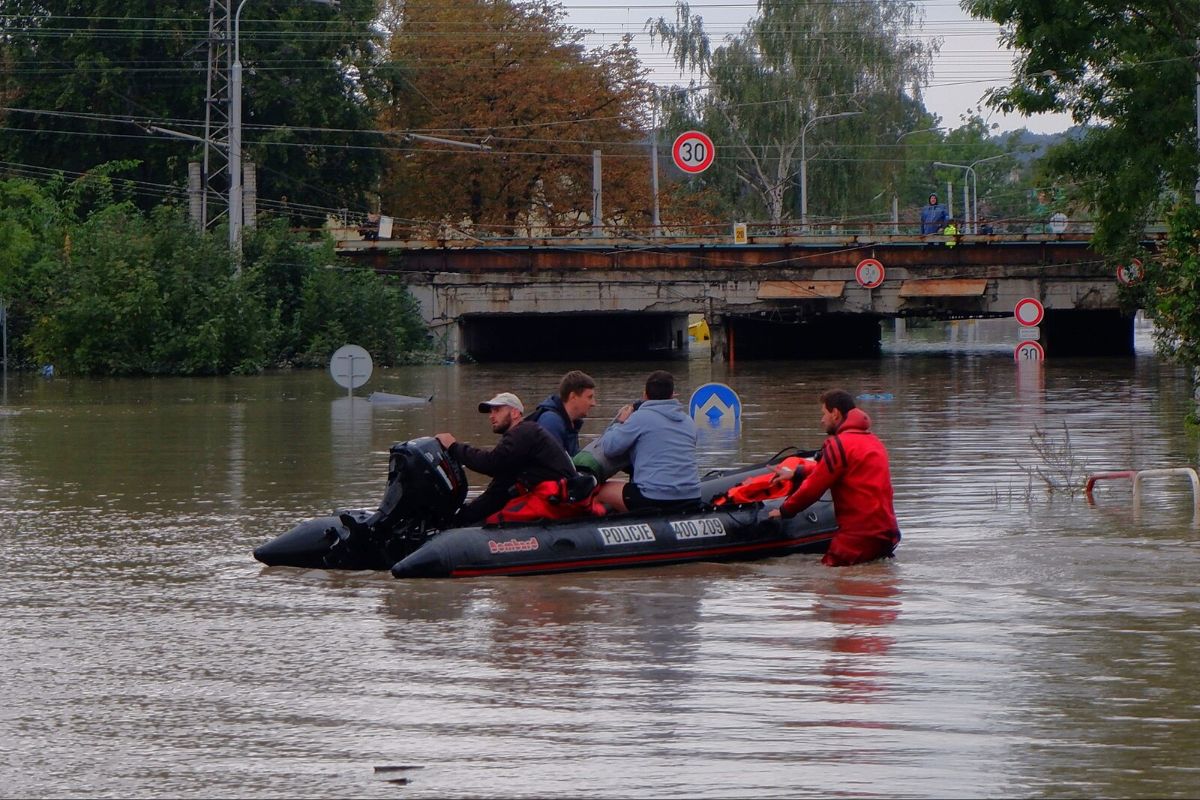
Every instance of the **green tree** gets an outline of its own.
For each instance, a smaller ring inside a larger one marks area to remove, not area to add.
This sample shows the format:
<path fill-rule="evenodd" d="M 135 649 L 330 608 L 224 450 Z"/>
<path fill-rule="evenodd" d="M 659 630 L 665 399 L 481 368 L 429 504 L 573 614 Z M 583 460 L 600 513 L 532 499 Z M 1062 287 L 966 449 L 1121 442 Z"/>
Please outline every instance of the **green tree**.
<path fill-rule="evenodd" d="M 1149 219 L 1159 216 L 1176 198 L 1191 195 L 1197 176 L 1195 81 L 1200 9 L 1195 4 L 1135 2 L 1095 3 L 1078 0 L 1044 3 L 1033 0 L 967 0 L 963 6 L 975 16 L 1000 23 L 1003 41 L 1017 53 L 1012 85 L 989 91 L 988 104 L 1003 111 L 1025 113 L 1068 112 L 1078 124 L 1089 126 L 1085 137 L 1054 147 L 1042 164 L 1044 180 L 1068 186 L 1078 205 L 1092 207 L 1096 220 L 1096 245 L 1115 252 L 1135 241 Z"/>
<path fill-rule="evenodd" d="M 1143 300 L 1160 327 L 1159 350 L 1193 368 L 1194 380 L 1200 363 L 1200 309 L 1195 301 L 1200 265 L 1195 258 L 1197 217 L 1192 200 L 1198 186 L 1196 95 L 1200 9 L 1195 3 L 1120 2 L 1099 4 L 1074 0 L 1047 4 L 1029 0 L 968 0 L 963 4 L 973 15 L 1000 23 L 1006 43 L 1018 53 L 1012 86 L 991 91 L 987 102 L 997 109 L 1032 114 L 1049 111 L 1068 112 L 1077 123 L 1087 126 L 1086 135 L 1052 149 L 1042 164 L 1045 177 L 1068 188 L 1067 202 L 1091 208 L 1096 220 L 1094 247 L 1117 261 L 1136 256 L 1146 223 L 1169 212 L 1170 245 L 1160 264 L 1149 264 Z"/>
<path fill-rule="evenodd" d="M 138 185 L 140 207 L 148 208 L 186 181 L 186 161 L 200 157 L 194 144 L 145 131 L 146 122 L 198 136 L 203 134 L 207 72 L 208 3 L 177 0 L 5 0 L 0 18 L 0 94 L 7 108 L 0 136 L 0 157 L 19 170 L 31 167 L 82 173 L 103 162 L 126 159 L 141 162 L 129 176 Z M 362 80 L 370 76 L 375 0 L 343 0 L 340 13 L 304 0 L 252 0 L 242 14 L 241 54 L 244 65 L 244 133 L 246 157 L 258 162 L 260 196 L 328 207 L 360 206 L 378 177 L 379 159 L 371 133 L 372 116 L 363 97 Z"/>
<path fill-rule="evenodd" d="M 0 181 L 0 293 L 10 308 L 10 357 L 21 366 L 51 363 L 68 373 L 113 375 L 164 374 L 206 375 L 256 371 L 271 366 L 324 366 L 334 349 L 350 340 L 365 345 L 381 365 L 395 364 L 426 348 L 426 335 L 414 300 L 403 286 L 364 268 L 336 268 L 331 240 L 315 245 L 278 222 L 247 233 L 243 276 L 235 278 L 225 237 L 196 231 L 179 209 L 160 207 L 147 214 L 120 196 L 121 183 L 102 171 L 71 182 L 58 176 L 43 186 L 24 180 Z"/>
<path fill-rule="evenodd" d="M 837 3 L 784 0 L 759 0 L 758 13 L 740 33 L 713 50 L 701 18 L 681 1 L 674 22 L 661 17 L 648 23 L 654 36 L 667 44 L 681 70 L 698 70 L 704 89 L 670 94 L 667 113 L 673 124 L 699 124 L 716 138 L 722 156 L 707 182 L 727 195 L 746 188 L 760 210 L 776 225 L 789 213 L 787 199 L 804 161 L 808 163 L 808 196 L 821 197 L 820 212 L 833 216 L 867 204 L 867 199 L 879 192 L 878 165 L 871 160 L 829 156 L 825 150 L 831 142 L 852 147 L 878 143 L 928 118 L 917 101 L 934 51 L 904 34 L 916 19 L 917 5 L 907 0 Z M 820 118 L 857 111 L 852 118 Z"/>

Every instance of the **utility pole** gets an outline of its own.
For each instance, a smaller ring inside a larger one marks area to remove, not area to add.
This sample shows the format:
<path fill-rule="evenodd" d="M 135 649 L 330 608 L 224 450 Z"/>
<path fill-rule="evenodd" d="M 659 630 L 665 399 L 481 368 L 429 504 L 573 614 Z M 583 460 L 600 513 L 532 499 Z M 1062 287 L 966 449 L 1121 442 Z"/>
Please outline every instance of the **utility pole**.
<path fill-rule="evenodd" d="M 229 163 L 227 147 L 229 135 L 229 113 L 231 52 L 230 45 L 232 40 L 230 6 L 228 0 L 210 0 L 208 38 L 208 63 L 205 105 L 205 123 L 203 141 L 203 159 L 201 179 L 201 226 L 206 229 L 216 216 L 215 209 L 210 209 L 210 199 L 220 197 L 211 190 L 215 182 L 218 186 L 229 179 Z"/>
<path fill-rule="evenodd" d="M 601 156 L 601 150 L 593 150 L 593 199 L 592 222 L 592 237 L 599 237 L 603 236 L 602 207 Z"/>

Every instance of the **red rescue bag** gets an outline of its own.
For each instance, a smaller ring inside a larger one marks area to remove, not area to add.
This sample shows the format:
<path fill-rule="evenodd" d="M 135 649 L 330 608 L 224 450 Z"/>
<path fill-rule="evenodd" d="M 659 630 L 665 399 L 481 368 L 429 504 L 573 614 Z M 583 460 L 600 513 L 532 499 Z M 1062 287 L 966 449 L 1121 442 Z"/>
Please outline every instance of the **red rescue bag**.
<path fill-rule="evenodd" d="M 771 467 L 770 471 L 749 477 L 712 499 L 713 506 L 747 504 L 785 497 L 796 488 L 810 469 L 816 465 L 815 461 L 797 456 L 792 456 Z M 795 475 L 790 479 L 785 479 L 778 474 L 784 469 L 793 470 Z"/>

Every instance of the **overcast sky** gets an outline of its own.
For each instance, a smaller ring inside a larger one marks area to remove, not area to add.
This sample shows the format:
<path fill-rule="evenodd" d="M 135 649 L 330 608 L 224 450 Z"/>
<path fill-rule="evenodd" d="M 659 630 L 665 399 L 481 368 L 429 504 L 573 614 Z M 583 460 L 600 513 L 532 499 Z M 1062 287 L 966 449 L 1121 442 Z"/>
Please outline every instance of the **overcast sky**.
<path fill-rule="evenodd" d="M 981 103 L 984 92 L 990 87 L 1009 83 L 1012 72 L 1012 54 L 1000 48 L 996 24 L 972 19 L 962 11 L 954 0 L 916 0 L 925 17 L 923 28 L 913 33 L 927 40 L 941 39 L 941 50 L 933 65 L 933 75 L 924 97 L 926 108 L 941 116 L 944 126 L 955 127 L 961 124 L 961 116 Z M 636 3 L 623 3 L 618 0 L 569 0 L 565 4 L 571 25 L 596 32 L 589 40 L 591 45 L 614 43 L 627 33 L 632 34 L 644 64 L 652 70 L 651 78 L 661 84 L 686 83 L 663 49 L 653 47 L 644 31 L 646 19 L 662 16 L 675 19 L 674 3 L 667 0 L 646 0 Z M 692 12 L 704 17 L 706 29 L 716 45 L 725 35 L 737 33 L 756 11 L 756 3 L 734 0 L 692 0 Z M 1038 133 L 1060 132 L 1072 126 L 1069 117 L 1062 115 L 1046 115 L 1030 118 L 1000 115 L 985 108 L 981 115 L 1004 131 L 1025 128 Z"/>

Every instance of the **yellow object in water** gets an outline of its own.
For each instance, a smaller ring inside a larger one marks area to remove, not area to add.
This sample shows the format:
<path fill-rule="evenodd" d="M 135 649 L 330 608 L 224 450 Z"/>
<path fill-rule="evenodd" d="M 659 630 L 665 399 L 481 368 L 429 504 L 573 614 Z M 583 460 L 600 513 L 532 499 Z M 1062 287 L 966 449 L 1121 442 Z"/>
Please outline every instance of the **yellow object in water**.
<path fill-rule="evenodd" d="M 697 342 L 710 340 L 710 330 L 706 320 L 701 319 L 696 322 L 688 324 L 688 330 L 689 336 Z"/>

